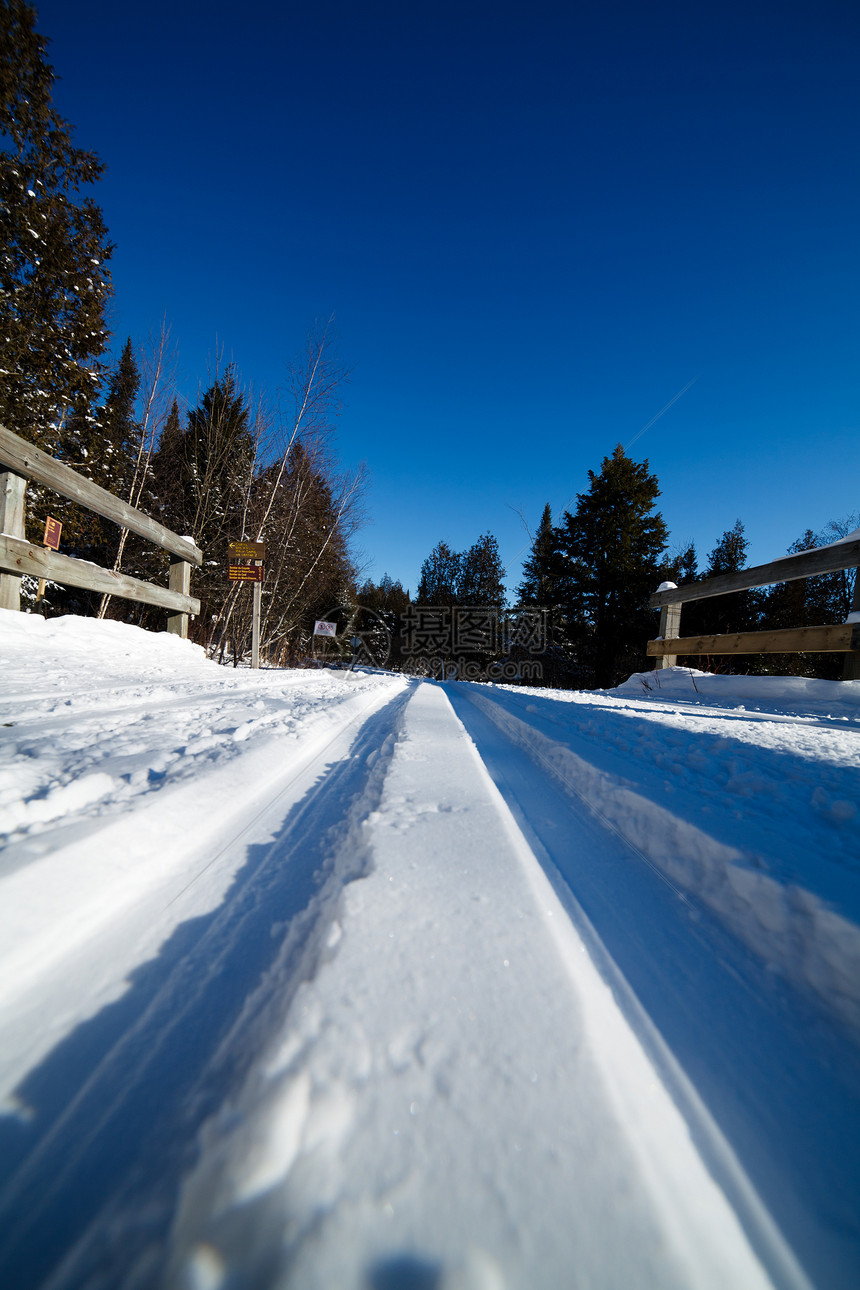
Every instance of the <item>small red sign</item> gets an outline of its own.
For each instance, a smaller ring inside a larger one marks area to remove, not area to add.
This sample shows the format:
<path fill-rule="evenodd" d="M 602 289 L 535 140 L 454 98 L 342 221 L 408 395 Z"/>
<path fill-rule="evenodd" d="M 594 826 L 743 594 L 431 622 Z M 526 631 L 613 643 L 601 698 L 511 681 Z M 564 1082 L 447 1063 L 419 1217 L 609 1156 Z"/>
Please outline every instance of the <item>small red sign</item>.
<path fill-rule="evenodd" d="M 46 519 L 45 530 L 43 544 L 47 547 L 57 551 L 59 550 L 62 527 L 62 523 L 49 515 Z"/>
<path fill-rule="evenodd" d="M 263 582 L 263 569 L 262 565 L 244 565 L 230 564 L 228 567 L 228 574 L 229 580 L 234 581 Z"/>

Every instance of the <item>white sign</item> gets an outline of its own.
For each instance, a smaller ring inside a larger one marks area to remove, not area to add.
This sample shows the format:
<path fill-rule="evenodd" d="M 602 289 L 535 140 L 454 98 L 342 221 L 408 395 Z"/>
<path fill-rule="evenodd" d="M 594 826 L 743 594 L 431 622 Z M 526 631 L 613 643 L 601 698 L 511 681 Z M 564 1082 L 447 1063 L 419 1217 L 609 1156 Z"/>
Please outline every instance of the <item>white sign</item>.
<path fill-rule="evenodd" d="M 336 637 L 337 631 L 337 627 L 335 623 L 324 621 L 315 621 L 313 635 L 318 636 Z"/>

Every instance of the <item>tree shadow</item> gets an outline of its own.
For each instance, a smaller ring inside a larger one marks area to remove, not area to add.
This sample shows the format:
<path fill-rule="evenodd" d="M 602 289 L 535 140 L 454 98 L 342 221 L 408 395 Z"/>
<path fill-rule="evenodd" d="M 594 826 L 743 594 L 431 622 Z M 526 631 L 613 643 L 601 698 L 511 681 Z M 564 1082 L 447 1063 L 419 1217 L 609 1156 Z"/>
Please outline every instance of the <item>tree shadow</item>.
<path fill-rule="evenodd" d="M 367 1272 L 367 1290 L 438 1290 L 442 1281 L 442 1265 L 413 1255 L 401 1254 L 377 1262 Z"/>

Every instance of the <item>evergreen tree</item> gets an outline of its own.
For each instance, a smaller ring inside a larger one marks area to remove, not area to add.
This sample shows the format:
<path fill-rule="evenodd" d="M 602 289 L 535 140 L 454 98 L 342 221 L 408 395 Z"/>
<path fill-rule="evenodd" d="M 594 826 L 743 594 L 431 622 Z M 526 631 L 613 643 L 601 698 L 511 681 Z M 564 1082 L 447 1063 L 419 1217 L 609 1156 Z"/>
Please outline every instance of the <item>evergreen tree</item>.
<path fill-rule="evenodd" d="M 773 585 L 763 597 L 762 627 L 766 629 L 780 629 L 837 624 L 845 620 L 847 614 L 843 574 L 837 572 Z M 762 669 L 769 674 L 807 676 L 834 680 L 842 676 L 843 656 L 834 653 L 767 654 L 762 661 Z M 788 548 L 789 555 L 813 549 L 833 540 L 829 534 L 817 535 L 809 529 Z"/>
<path fill-rule="evenodd" d="M 422 565 L 416 599 L 416 604 L 449 607 L 458 604 L 459 596 L 462 557 L 443 540 L 438 543 Z"/>
<path fill-rule="evenodd" d="M 111 480 L 110 491 L 131 504 L 135 504 L 132 487 L 141 448 L 141 430 L 136 415 L 136 402 L 140 384 L 140 376 L 130 337 L 126 342 L 110 379 L 108 395 L 99 418 L 106 441 L 106 474 Z"/>
<path fill-rule="evenodd" d="M 198 405 L 188 413 L 185 426 L 179 427 L 178 408 L 174 402 L 153 461 L 153 481 L 160 508 L 159 518 L 174 532 L 191 536 L 204 553 L 204 564 L 194 575 L 194 594 L 201 599 L 201 613 L 194 631 L 202 643 L 208 644 L 212 623 L 217 620 L 230 589 L 227 573 L 227 548 L 230 540 L 247 536 L 246 529 L 254 470 L 255 446 L 249 423 L 249 412 L 243 393 L 238 389 L 232 365 L 227 367 L 204 392 Z"/>
<path fill-rule="evenodd" d="M 184 473 L 183 460 L 183 434 L 178 402 L 174 399 L 160 435 L 152 463 L 152 486 L 156 499 L 157 512 L 167 522 L 166 517 L 175 515 L 184 504 L 179 499 L 182 489 L 181 477 Z"/>
<path fill-rule="evenodd" d="M 503 582 L 504 570 L 499 553 L 497 540 L 491 533 L 485 533 L 460 557 L 460 573 L 457 591 L 460 604 L 475 606 L 493 606 L 500 609 L 504 603 L 506 594 Z"/>
<path fill-rule="evenodd" d="M 754 630 L 758 624 L 759 608 L 761 597 L 756 591 L 751 589 L 708 598 L 700 603 L 701 635 L 725 634 Z M 746 565 L 747 542 L 742 521 L 738 519 L 732 528 L 725 531 L 709 555 L 705 579 L 743 570 Z M 733 666 L 749 670 L 750 660 L 748 656 L 736 656 Z"/>
<path fill-rule="evenodd" d="M 748 544 L 742 522 L 739 518 L 731 529 L 725 531 L 708 557 L 709 561 L 705 576 L 713 577 L 741 570 L 745 567 Z"/>
<path fill-rule="evenodd" d="M 571 656 L 567 627 L 568 576 L 569 564 L 563 549 L 563 534 L 561 529 L 553 525 L 550 504 L 546 503 L 531 551 L 523 566 L 524 577 L 518 589 L 519 605 L 527 610 L 538 609 L 545 617 L 545 649 L 540 660 L 544 684 L 564 686 L 574 684 L 578 678 L 578 670 Z"/>
<path fill-rule="evenodd" d="M 368 578 L 357 592 L 357 604 L 371 611 L 384 624 L 387 634 L 385 641 L 378 635 L 379 652 L 386 654 L 388 666 L 399 668 L 403 663 L 402 648 L 405 636 L 403 616 L 411 604 L 409 593 L 399 580 L 394 580 L 386 572 L 377 585 Z M 368 625 L 367 619 L 362 619 L 362 628 L 366 633 Z"/>
<path fill-rule="evenodd" d="M 65 420 L 58 443 L 54 445 L 54 456 L 81 475 L 125 501 L 131 501 L 132 484 L 140 450 L 139 428 L 135 419 L 135 402 L 139 385 L 139 375 L 129 339 L 110 377 L 108 396 L 103 407 L 93 412 L 73 410 Z M 48 513 L 62 524 L 62 553 L 111 569 L 119 549 L 121 530 L 116 524 L 50 490 L 31 484 L 28 489 L 27 525 L 30 541 L 40 542 Z M 90 614 L 101 604 L 101 596 L 78 589 L 51 584 L 40 608 L 45 614 L 65 613 Z M 113 614 L 124 617 L 132 616 L 132 602 L 119 602 L 114 605 Z M 149 570 L 137 570 L 137 575 L 145 579 L 153 576 Z"/>
<path fill-rule="evenodd" d="M 640 465 L 627 456 L 620 445 L 603 462 L 599 475 L 589 471 L 589 491 L 578 496 L 576 512 L 565 512 L 562 532 L 568 579 L 568 631 L 588 683 L 601 687 L 612 686 L 630 672 L 646 666 L 645 643 L 654 633 L 654 620 L 647 601 L 658 584 L 661 558 L 668 537 L 665 522 L 653 506 L 660 493 L 657 478 L 649 473 L 647 460 Z"/>
<path fill-rule="evenodd" d="M 677 550 L 673 556 L 665 561 L 661 570 L 661 581 L 665 580 L 674 582 L 679 586 L 693 582 L 698 579 L 698 561 L 695 544 L 691 542 L 688 546 Z"/>
<path fill-rule="evenodd" d="M 80 197 L 82 187 L 98 180 L 104 167 L 93 153 L 74 147 L 70 125 L 52 108 L 53 70 L 46 58 L 47 39 L 35 32 L 35 9 L 21 0 L 0 0 L 0 309 L 0 422 L 55 455 L 61 426 L 70 413 L 76 417 L 77 432 L 81 433 L 98 388 L 99 359 L 106 345 L 105 304 L 111 285 L 106 263 L 112 254 L 101 212 L 90 197 Z"/>
<path fill-rule="evenodd" d="M 175 403 L 159 443 L 157 477 L 164 491 L 163 502 L 168 517 L 165 522 L 175 531 L 192 536 L 199 546 L 214 558 L 216 545 L 243 535 L 243 523 L 254 465 L 255 448 L 249 426 L 249 412 L 242 392 L 238 390 L 234 371 L 229 365 L 204 393 L 197 407 L 188 412 L 185 427 L 177 434 L 177 409 Z"/>
<path fill-rule="evenodd" d="M 519 602 L 523 605 L 550 609 L 557 604 L 563 593 L 565 562 L 561 544 L 561 533 L 553 526 L 550 505 L 546 503 L 530 554 L 523 565 L 524 578 L 518 589 Z"/>
<path fill-rule="evenodd" d="M 399 580 L 394 580 L 386 572 L 378 584 L 367 578 L 357 592 L 357 600 L 360 605 L 381 614 L 392 613 L 396 615 L 402 614 L 411 602 L 408 592 Z"/>

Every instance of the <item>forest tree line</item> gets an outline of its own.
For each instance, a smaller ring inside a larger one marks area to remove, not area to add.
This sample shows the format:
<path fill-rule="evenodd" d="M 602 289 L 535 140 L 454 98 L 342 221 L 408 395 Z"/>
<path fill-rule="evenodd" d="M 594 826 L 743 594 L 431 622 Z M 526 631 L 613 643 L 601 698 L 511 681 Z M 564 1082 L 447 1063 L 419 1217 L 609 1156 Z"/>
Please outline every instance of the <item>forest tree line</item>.
<path fill-rule="evenodd" d="M 463 554 L 441 540 L 424 561 L 414 605 L 399 584 L 366 582 L 358 598 L 387 618 L 395 664 L 408 670 L 453 675 L 459 660 L 470 663 L 470 676 L 497 679 L 568 688 L 607 688 L 655 664 L 646 655 L 647 641 L 658 635 L 658 614 L 647 603 L 662 581 L 683 585 L 747 568 L 748 541 L 740 518 L 720 536 L 701 569 L 693 542 L 672 551 L 667 527 L 656 505 L 661 489 L 647 462 L 634 462 L 619 445 L 598 472 L 588 471 L 589 486 L 555 523 L 548 503 L 544 509 L 514 597 L 506 598 L 503 567 L 495 538 L 487 533 Z M 843 623 L 851 610 L 855 570 L 848 570 L 687 603 L 682 612 L 682 635 L 694 636 Z M 679 658 L 679 663 L 707 670 L 839 678 L 842 674 L 842 654 L 768 654 Z M 860 516 L 830 521 L 822 533 L 808 529 L 788 548 L 788 555 L 831 543 L 858 528 Z M 469 610 L 473 624 L 477 606 L 487 607 L 484 649 L 456 651 L 456 618 Z M 424 650 L 402 650 L 416 619 L 436 627 Z M 430 606 L 448 609 L 448 616 L 429 617 Z M 445 636 L 449 648 L 437 648 Z"/>

